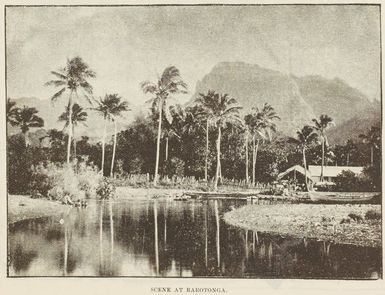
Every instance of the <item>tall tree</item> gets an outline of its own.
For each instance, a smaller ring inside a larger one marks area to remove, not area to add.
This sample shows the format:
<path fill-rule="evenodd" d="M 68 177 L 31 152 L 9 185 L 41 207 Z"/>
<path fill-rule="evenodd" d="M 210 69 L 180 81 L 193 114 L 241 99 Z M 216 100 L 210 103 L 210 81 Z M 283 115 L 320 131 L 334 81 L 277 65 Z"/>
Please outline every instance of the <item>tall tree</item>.
<path fill-rule="evenodd" d="M 76 159 L 76 143 L 75 132 L 75 128 L 78 124 L 79 123 L 84 123 L 87 119 L 88 114 L 83 109 L 79 104 L 75 103 L 72 108 L 72 120 L 70 120 L 69 121 L 69 113 L 70 115 L 69 105 L 66 106 L 65 110 L 59 117 L 59 121 L 64 121 L 65 123 L 64 129 L 68 128 L 70 123 L 70 121 L 72 122 L 72 132 L 73 142 L 74 156 Z"/>
<path fill-rule="evenodd" d="M 212 93 L 212 95 L 208 96 L 201 102 L 202 107 L 206 110 L 206 113 L 210 114 L 210 120 L 211 124 L 216 127 L 218 131 L 218 135 L 216 143 L 217 155 L 217 165 L 214 185 L 214 189 L 217 189 L 220 170 L 221 165 L 220 161 L 221 157 L 221 133 L 223 128 L 228 124 L 233 125 L 242 125 L 243 122 L 239 115 L 239 111 L 242 107 L 238 105 L 237 101 L 233 98 L 232 98 L 227 94 L 222 95 L 217 93 Z"/>
<path fill-rule="evenodd" d="M 370 162 L 373 167 L 374 161 L 374 152 L 375 150 L 379 150 L 381 145 L 381 129 L 377 126 L 372 126 L 368 131 L 366 134 L 360 134 L 359 136 L 365 144 L 366 142 L 370 148 Z"/>
<path fill-rule="evenodd" d="M 253 115 L 251 114 L 247 114 L 244 118 L 245 128 L 244 126 L 245 142 L 245 172 L 246 184 L 250 183 L 249 182 L 249 139 L 250 135 L 252 132 L 251 131 L 253 127 Z M 254 148 L 253 150 L 253 157 L 254 155 Z"/>
<path fill-rule="evenodd" d="M 174 138 L 178 139 L 179 141 L 181 138 L 181 134 L 183 131 L 183 124 L 186 114 L 183 108 L 178 104 L 170 107 L 170 113 L 172 117 L 172 121 L 170 122 L 167 120 L 164 121 L 163 136 L 164 137 L 166 142 L 165 147 L 165 159 L 166 163 L 168 161 L 169 149 L 169 139 Z"/>
<path fill-rule="evenodd" d="M 170 66 L 165 69 L 162 74 L 158 81 L 154 83 L 149 81 L 145 81 L 140 84 L 142 89 L 145 94 L 149 93 L 155 96 L 149 100 L 152 101 L 152 106 L 158 109 L 158 130 L 157 139 L 156 158 L 154 178 L 154 185 L 157 184 L 159 165 L 160 140 L 162 132 L 162 116 L 163 112 L 168 121 L 172 123 L 172 117 L 170 113 L 169 106 L 169 102 L 170 96 L 175 94 L 182 93 L 187 93 L 187 85 L 181 78 L 179 70 L 174 66 Z"/>
<path fill-rule="evenodd" d="M 92 95 L 92 87 L 88 81 L 89 78 L 94 78 L 96 75 L 94 71 L 90 69 L 88 65 L 79 57 L 75 57 L 71 59 L 68 59 L 65 67 L 60 69 L 57 71 L 51 71 L 51 74 L 55 76 L 55 80 L 48 81 L 45 85 L 58 87 L 61 89 L 51 97 L 51 101 L 55 101 L 64 94 L 67 89 L 69 92 L 68 102 L 69 112 L 69 118 L 72 118 L 72 108 L 75 101 L 79 99 L 79 91 L 81 91 L 85 98 L 91 103 L 91 101 L 88 95 Z M 67 164 L 69 164 L 70 160 L 72 136 L 72 120 L 69 120 L 68 128 L 68 132 L 67 157 Z"/>
<path fill-rule="evenodd" d="M 267 103 L 266 102 L 260 110 L 258 107 L 252 109 L 253 111 L 252 113 L 245 116 L 245 123 L 248 129 L 252 136 L 252 184 L 255 185 L 256 172 L 256 163 L 260 141 L 263 140 L 271 140 L 272 132 L 276 132 L 276 126 L 274 120 L 280 119 L 272 106 Z"/>
<path fill-rule="evenodd" d="M 318 134 L 320 139 L 321 139 L 322 152 L 321 169 L 321 174 L 320 178 L 321 182 L 323 182 L 323 178 L 325 161 L 325 145 L 328 146 L 328 140 L 326 135 L 326 131 L 330 126 L 334 125 L 333 119 L 327 115 L 321 115 L 319 119 L 320 120 L 315 119 L 311 120 L 314 122 L 314 127 Z"/>
<path fill-rule="evenodd" d="M 356 145 L 354 144 L 353 140 L 349 139 L 349 141 L 348 139 L 345 146 L 346 160 L 346 166 L 349 166 L 350 162 L 351 153 L 356 149 Z"/>
<path fill-rule="evenodd" d="M 107 123 L 108 121 L 112 121 L 114 124 L 114 140 L 112 160 L 111 167 L 110 176 L 114 175 L 113 174 L 113 169 L 115 159 L 116 145 L 117 124 L 116 120 L 124 111 L 128 111 L 128 105 L 126 101 L 121 102 L 121 97 L 117 94 L 106 94 L 104 98 L 97 101 L 97 107 L 93 109 L 98 112 L 102 116 L 104 120 L 104 127 L 102 141 L 102 157 L 101 170 L 102 174 L 104 173 L 105 153 L 105 146 Z"/>
<path fill-rule="evenodd" d="M 312 126 L 304 126 L 301 131 L 297 131 L 297 136 L 298 137 L 294 138 L 293 137 L 289 138 L 289 143 L 292 143 L 299 147 L 302 153 L 305 177 L 305 183 L 307 191 L 309 191 L 309 187 L 307 177 L 307 171 L 306 154 L 306 150 L 316 141 L 318 136 L 316 132 Z"/>
<path fill-rule="evenodd" d="M 205 125 L 204 129 L 206 134 L 206 140 L 205 161 L 205 181 L 208 182 L 208 166 L 209 144 L 209 131 L 213 116 L 213 111 L 215 107 L 216 93 L 212 90 L 208 90 L 207 94 L 200 93 L 198 98 L 196 100 L 197 106 L 199 107 L 198 116 L 199 120 Z"/>
<path fill-rule="evenodd" d="M 9 98 L 7 99 L 6 110 L 6 115 L 7 123 L 11 124 L 13 126 L 17 126 L 17 120 L 16 122 L 17 115 L 20 110 L 17 106 L 16 108 L 16 102 Z"/>
<path fill-rule="evenodd" d="M 122 116 L 123 112 L 126 112 L 132 110 L 128 107 L 128 103 L 125 101 L 121 101 L 122 98 L 116 94 L 112 94 L 114 95 L 111 95 L 111 107 L 110 112 L 112 120 L 114 124 L 114 130 L 113 151 L 111 164 L 110 177 L 113 177 L 114 166 L 115 162 L 116 151 L 117 139 L 117 119 Z"/>
<path fill-rule="evenodd" d="M 29 142 L 28 137 L 28 132 L 30 128 L 34 128 L 43 127 L 44 125 L 44 120 L 40 117 L 37 115 L 38 111 L 37 109 L 32 107 L 32 108 L 25 106 L 22 107 L 16 114 L 14 120 L 14 125 L 20 127 L 20 128 L 24 136 L 25 142 L 25 144 L 27 147 Z"/>

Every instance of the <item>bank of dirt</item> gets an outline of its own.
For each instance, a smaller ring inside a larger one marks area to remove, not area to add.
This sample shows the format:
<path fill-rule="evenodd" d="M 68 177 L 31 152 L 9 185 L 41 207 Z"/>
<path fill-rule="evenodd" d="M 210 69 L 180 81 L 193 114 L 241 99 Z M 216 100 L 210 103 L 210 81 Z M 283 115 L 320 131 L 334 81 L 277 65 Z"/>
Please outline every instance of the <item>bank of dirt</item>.
<path fill-rule="evenodd" d="M 58 202 L 52 201 L 45 199 L 33 199 L 29 196 L 17 195 L 8 195 L 8 222 L 9 224 L 24 220 L 52 216 L 59 216 L 67 212 L 70 208 L 69 206 L 63 205 Z"/>
<path fill-rule="evenodd" d="M 312 238 L 337 243 L 358 245 L 360 246 L 381 247 L 381 219 L 371 220 L 365 219 L 365 213 L 369 210 L 374 210 L 381 213 L 381 205 L 333 205 L 311 204 L 278 204 L 276 205 L 248 205 L 229 212 L 225 213 L 224 218 L 225 222 L 232 225 L 256 231 L 276 233 L 281 235 L 302 238 Z M 355 221 L 347 216 L 352 213 L 363 218 L 361 220 Z M 343 223 L 340 222 L 345 219 Z"/>

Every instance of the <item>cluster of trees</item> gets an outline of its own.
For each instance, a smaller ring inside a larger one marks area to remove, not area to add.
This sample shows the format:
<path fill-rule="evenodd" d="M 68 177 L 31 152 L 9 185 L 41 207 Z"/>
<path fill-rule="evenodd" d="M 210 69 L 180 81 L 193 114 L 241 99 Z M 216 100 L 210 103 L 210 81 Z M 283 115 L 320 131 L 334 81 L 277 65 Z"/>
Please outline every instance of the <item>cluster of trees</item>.
<path fill-rule="evenodd" d="M 324 165 L 367 165 L 373 167 L 373 171 L 380 171 L 380 127 L 372 127 L 367 134 L 361 136 L 363 142 L 354 142 L 350 140 L 344 145 L 329 146 L 326 131 L 334 122 L 328 115 L 321 115 L 319 119 L 314 119 L 313 124 L 305 126 L 293 138 L 284 136 L 277 131 L 276 123 L 280 118 L 272 106 L 266 103 L 261 107 L 256 106 L 243 118 L 240 112 L 242 108 L 235 99 L 226 94 L 217 93 L 213 90 L 199 94 L 194 103 L 185 107 L 178 104 L 170 105 L 170 99 L 174 94 L 187 93 L 187 85 L 181 78 L 179 70 L 173 66 L 166 68 L 159 79 L 155 82 L 145 81 L 139 85 L 145 94 L 151 95 L 149 113 L 137 117 L 126 130 L 116 133 L 116 119 L 129 109 L 128 104 L 117 94 L 108 94 L 98 100 L 92 97 L 92 87 L 88 80 L 97 76 L 80 57 L 76 57 L 68 61 L 62 70 L 51 72 L 56 78 L 46 84 L 60 88 L 51 98 L 55 101 L 68 91 L 68 105 L 59 119 L 64 122 L 65 132 L 53 129 L 48 131 L 50 147 L 37 147 L 28 145 L 28 132 L 30 128 L 43 127 L 45 122 L 39 117 L 37 109 L 26 107 L 18 108 L 12 100 L 7 100 L 7 120 L 9 124 L 20 127 L 22 136 L 12 136 L 8 141 L 8 158 L 11 164 L 8 168 L 21 171 L 22 167 L 16 167 L 23 153 L 25 158 L 20 165 L 29 166 L 45 160 L 70 163 L 71 159 L 82 157 L 99 166 L 103 174 L 112 176 L 116 173 L 148 173 L 154 175 L 154 184 L 156 185 L 159 174 L 168 175 L 176 174 L 203 178 L 207 181 L 213 176 L 215 189 L 222 178 L 245 179 L 246 183 L 268 182 L 274 180 L 279 171 L 302 162 L 305 167 L 310 163 L 322 165 L 321 179 Z M 88 137 L 84 136 L 78 142 L 73 138 L 77 125 L 86 122 L 88 113 L 80 106 L 81 100 L 89 101 L 90 105 L 89 110 L 98 112 L 105 121 L 105 127 L 110 122 L 114 123 L 115 129 L 112 142 L 106 139 L 106 127 L 101 135 L 101 143 L 91 143 Z M 111 158 L 107 158 L 106 154 L 112 154 Z"/>

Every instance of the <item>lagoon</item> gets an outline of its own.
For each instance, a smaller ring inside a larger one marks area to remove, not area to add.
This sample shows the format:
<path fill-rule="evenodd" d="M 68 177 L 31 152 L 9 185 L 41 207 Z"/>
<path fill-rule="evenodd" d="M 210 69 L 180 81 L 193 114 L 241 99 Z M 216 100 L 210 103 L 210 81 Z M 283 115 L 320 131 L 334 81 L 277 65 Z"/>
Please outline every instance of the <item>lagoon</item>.
<path fill-rule="evenodd" d="M 174 201 L 170 199 L 142 200 L 129 199 L 113 201 L 94 201 L 85 209 L 68 207 L 67 212 L 60 217 L 49 217 L 23 221 L 10 225 L 8 239 L 9 265 L 8 276 L 98 276 L 113 277 L 117 276 L 140 277 L 221 277 L 244 278 L 293 278 L 366 279 L 375 278 L 382 273 L 381 256 L 381 249 L 377 248 L 325 243 L 321 241 L 283 237 L 278 235 L 242 229 L 226 224 L 222 219 L 223 213 L 247 204 L 244 200 Z"/>

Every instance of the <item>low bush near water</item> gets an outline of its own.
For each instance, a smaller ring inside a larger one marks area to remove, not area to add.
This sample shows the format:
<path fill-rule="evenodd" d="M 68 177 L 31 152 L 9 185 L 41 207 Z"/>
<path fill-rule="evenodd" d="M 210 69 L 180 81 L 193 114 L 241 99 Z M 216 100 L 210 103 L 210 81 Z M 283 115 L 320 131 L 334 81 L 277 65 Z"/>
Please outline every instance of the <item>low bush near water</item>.
<path fill-rule="evenodd" d="M 351 192 L 364 192 L 373 191 L 374 188 L 371 180 L 366 174 L 362 173 L 360 175 L 356 175 L 356 174 L 349 170 L 344 170 L 339 174 L 338 174 L 335 180 L 336 186 L 336 191 Z"/>
<path fill-rule="evenodd" d="M 74 163 L 70 165 L 64 164 L 57 164 L 50 162 L 45 163 L 40 163 L 36 166 L 32 167 L 32 172 L 31 181 L 29 185 L 29 193 L 33 196 L 39 195 L 40 196 L 55 200 L 62 200 L 65 196 L 69 196 L 72 199 L 80 199 L 96 197 L 96 191 L 103 177 L 97 172 L 97 168 L 83 163 Z"/>
<path fill-rule="evenodd" d="M 115 197 L 116 189 L 116 187 L 114 183 L 111 179 L 104 177 L 100 182 L 96 190 L 97 195 L 102 199 L 110 199 Z"/>

